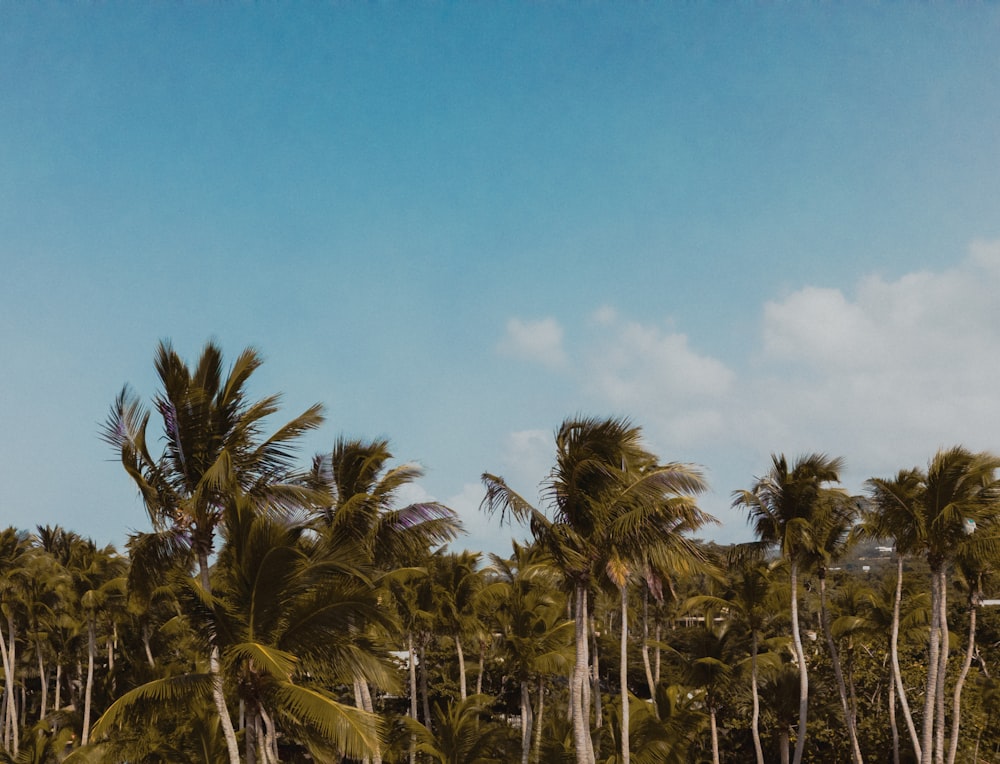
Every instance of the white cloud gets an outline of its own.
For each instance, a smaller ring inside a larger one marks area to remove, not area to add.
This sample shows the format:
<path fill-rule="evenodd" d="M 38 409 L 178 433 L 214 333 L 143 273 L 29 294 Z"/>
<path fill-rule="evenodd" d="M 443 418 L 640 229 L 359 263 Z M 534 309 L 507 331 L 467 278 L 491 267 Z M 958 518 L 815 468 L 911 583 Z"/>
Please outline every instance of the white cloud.
<path fill-rule="evenodd" d="M 635 322 L 612 320 L 605 325 L 606 334 L 590 348 L 586 365 L 587 375 L 585 383 L 591 393 L 618 411 L 624 412 L 664 434 L 670 432 L 670 441 L 702 439 L 722 432 L 725 417 L 720 407 L 732 390 L 734 374 L 722 361 L 692 349 L 686 335 Z"/>
<path fill-rule="evenodd" d="M 794 456 L 818 450 L 847 459 L 846 487 L 858 491 L 869 476 L 891 474 L 901 468 L 925 464 L 937 449 L 960 443 L 974 449 L 1000 449 L 1000 241 L 975 241 L 964 260 L 952 268 L 915 271 L 891 278 L 877 274 L 863 276 L 849 291 L 821 285 L 806 286 L 762 305 L 760 324 L 748 324 L 745 342 L 752 350 L 748 364 L 738 367 L 698 350 L 695 342 L 671 327 L 628 320 L 610 306 L 600 307 L 581 327 L 581 344 L 566 366 L 572 371 L 565 399 L 574 403 L 580 396 L 594 414 L 624 414 L 643 427 L 653 450 L 667 458 L 699 462 L 708 469 L 713 488 L 703 505 L 729 524 L 709 535 L 730 541 L 749 535 L 729 506 L 730 491 L 747 486 L 767 467 L 772 451 Z M 503 466 L 525 491 L 546 475 L 553 459 L 552 437 L 549 431 L 533 430 L 511 434 Z"/>
<path fill-rule="evenodd" d="M 749 412 L 776 450 L 795 447 L 843 452 L 859 469 L 880 472 L 924 463 L 938 447 L 962 443 L 974 448 L 990 448 L 1000 427 L 1000 300 L 1000 242 L 975 242 L 970 248 L 970 256 L 957 267 L 939 272 L 919 271 L 888 281 L 875 275 L 861 279 L 853 297 L 833 289 L 804 288 L 765 307 L 762 331 L 763 363 L 747 386 Z"/>
<path fill-rule="evenodd" d="M 567 360 L 563 345 L 563 327 L 553 318 L 549 317 L 534 321 L 526 321 L 515 317 L 508 320 L 505 335 L 497 347 L 502 353 L 523 360 L 533 361 L 554 369 L 564 367 Z"/>

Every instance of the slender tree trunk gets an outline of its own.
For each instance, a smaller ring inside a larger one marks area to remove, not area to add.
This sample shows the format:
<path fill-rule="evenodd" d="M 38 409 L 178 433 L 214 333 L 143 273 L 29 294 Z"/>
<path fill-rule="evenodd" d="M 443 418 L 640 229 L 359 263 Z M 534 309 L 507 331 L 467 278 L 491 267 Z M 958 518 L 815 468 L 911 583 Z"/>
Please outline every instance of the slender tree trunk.
<path fill-rule="evenodd" d="M 240 764 L 239 750 L 232 721 L 225 698 L 219 649 L 217 644 L 213 644 L 210 651 L 209 660 L 209 670 L 211 682 L 213 700 L 220 718 L 220 722 L 226 744 L 230 764 Z M 211 595 L 212 591 L 209 574 L 208 551 L 198 551 L 200 581 L 202 587 L 207 594 Z"/>
<path fill-rule="evenodd" d="M 364 710 L 370 714 L 375 714 L 372 696 L 367 680 L 361 679 L 359 683 Z M 376 745 L 372 755 L 372 764 L 382 764 L 381 745 L 381 741 L 376 736 Z"/>
<path fill-rule="evenodd" d="M 416 668 L 416 658 L 412 633 L 408 633 L 407 638 L 407 643 L 409 658 L 410 711 L 410 717 L 416 722 L 418 718 L 418 710 Z M 409 758 L 410 764 L 414 764 L 416 760 L 416 738 L 411 734 Z"/>
<path fill-rule="evenodd" d="M 476 694 L 482 694 L 483 690 L 483 679 L 486 657 L 486 641 L 480 638 L 479 643 L 480 648 L 479 655 L 479 670 L 477 675 L 476 690 Z"/>
<path fill-rule="evenodd" d="M 842 710 L 852 752 L 852 758 L 855 764 L 863 764 L 863 761 L 854 724 L 854 717 L 848 699 L 847 691 L 838 651 L 831 631 L 826 603 L 826 581 L 825 574 L 821 571 L 818 576 L 819 580 L 822 626 L 829 650 L 840 697 Z"/>
<path fill-rule="evenodd" d="M 532 728 L 532 709 L 530 697 L 529 683 L 526 679 L 521 681 L 521 760 L 522 764 L 529 764 L 530 749 Z"/>
<path fill-rule="evenodd" d="M 940 606 L 941 649 L 939 656 L 939 668 L 937 680 L 935 723 L 935 764 L 944 764 L 945 723 L 945 685 L 947 670 L 947 663 L 950 650 L 950 637 L 947 619 L 947 567 L 943 565 L 939 574 L 940 578 L 939 590 Z"/>
<path fill-rule="evenodd" d="M 96 643 L 95 625 L 93 616 L 88 616 L 88 664 L 85 688 L 83 719 L 83 725 L 81 739 L 82 745 L 86 746 L 89 741 L 90 718 Z"/>
<path fill-rule="evenodd" d="M 890 650 L 893 680 L 899 699 L 900 706 L 909 732 L 917 761 L 921 761 L 921 743 L 912 716 L 903 684 L 899 660 L 898 639 L 903 580 L 903 556 L 897 553 L 897 578 L 892 620 Z"/>
<path fill-rule="evenodd" d="M 36 639 L 36 649 L 39 673 L 41 693 L 40 702 L 40 720 L 44 720 L 47 712 L 47 696 L 48 684 L 44 664 L 42 649 L 42 644 L 40 639 Z"/>
<path fill-rule="evenodd" d="M 589 621 L 587 609 L 587 596 L 585 583 L 578 582 L 575 587 L 575 605 L 574 609 L 575 627 L 575 660 L 571 695 L 574 742 L 577 764 L 594 764 L 590 752 L 592 748 L 589 726 L 589 704 L 587 696 L 589 662 L 587 625 Z"/>
<path fill-rule="evenodd" d="M 355 678 L 353 682 L 353 688 L 355 703 L 355 707 L 360 710 L 365 711 L 361 688 L 361 679 Z M 370 758 L 366 755 L 363 758 L 363 764 L 371 764 Z"/>
<path fill-rule="evenodd" d="M 17 717 L 14 712 L 16 704 L 14 693 L 14 672 L 13 668 L 14 636 L 13 631 L 8 631 L 10 642 L 9 647 L 7 639 L 0 629 L 0 655 L 2 655 L 3 665 L 6 679 L 4 690 L 4 746 L 16 754 L 14 739 L 16 725 L 14 721 Z"/>
<path fill-rule="evenodd" d="M 62 664 L 57 661 L 56 670 L 55 686 L 54 709 L 57 711 L 61 709 L 61 694 L 62 672 Z"/>
<path fill-rule="evenodd" d="M 961 696 L 964 684 L 971 666 L 975 649 L 976 622 L 977 610 L 977 599 L 980 587 L 977 585 L 970 596 L 969 633 L 966 655 L 959 675 L 957 679 L 953 697 L 952 728 L 947 763 L 955 764 L 958 746 L 961 716 Z"/>
<path fill-rule="evenodd" d="M 788 729 L 782 729 L 779 735 L 779 755 L 781 764 L 789 764 L 790 735 Z"/>
<path fill-rule="evenodd" d="M 896 715 L 895 681 L 890 681 L 888 691 L 888 700 L 889 704 L 888 709 L 893 745 L 893 764 L 900 764 L 900 739 Z"/>
<path fill-rule="evenodd" d="M 262 705 L 258 707 L 259 718 L 263 721 L 264 733 L 264 744 L 262 747 L 266 755 L 266 761 L 275 763 L 279 762 L 279 755 L 277 745 L 277 732 L 273 720 Z"/>
<path fill-rule="evenodd" d="M 596 617 L 590 620 L 590 636 L 592 640 L 592 671 L 591 678 L 592 688 L 590 697 L 593 699 L 594 719 L 593 724 L 596 729 L 600 729 L 603 725 L 602 695 L 600 681 L 600 659 L 597 632 L 597 626 Z"/>
<path fill-rule="evenodd" d="M 800 684 L 799 717 L 797 737 L 793 760 L 794 764 L 801 764 L 805 745 L 808 708 L 808 678 L 807 667 L 799 627 L 797 587 L 798 577 L 798 562 L 793 558 L 790 566 L 791 600 L 791 620 L 794 646 L 798 663 Z"/>
<path fill-rule="evenodd" d="M 939 596 L 940 580 L 937 570 L 932 570 L 931 577 L 931 619 L 928 640 L 928 671 L 925 695 L 921 748 L 921 764 L 932 764 L 933 760 L 934 730 L 934 715 L 936 704 L 937 677 L 939 669 L 939 658 L 941 633 L 939 611 Z"/>
<path fill-rule="evenodd" d="M 246 716 L 245 727 L 245 736 L 244 741 L 246 764 L 257 764 L 257 751 L 258 747 L 257 730 L 257 715 L 254 709 L 248 709 Z"/>
<path fill-rule="evenodd" d="M 759 728 L 760 707 L 758 685 L 758 637 L 755 629 L 751 629 L 751 679 L 753 711 L 752 716 L 752 734 L 757 764 L 764 764 L 764 760 Z"/>
<path fill-rule="evenodd" d="M 150 667 L 155 669 L 155 661 L 151 651 L 150 640 L 149 625 L 144 623 L 142 630 L 142 637 L 145 654 Z"/>
<path fill-rule="evenodd" d="M 466 672 L 464 653 L 460 635 L 456 634 L 454 638 L 458 658 L 459 668 L 459 673 L 460 695 L 461 700 L 467 700 L 467 695 Z"/>
<path fill-rule="evenodd" d="M 656 645 L 654 649 L 654 686 L 658 686 L 660 681 L 661 673 L 661 653 L 660 642 L 662 635 L 662 627 L 658 620 L 655 626 L 655 637 Z"/>
<path fill-rule="evenodd" d="M 545 693 L 544 677 L 540 676 L 538 680 L 538 709 L 535 720 L 535 730 L 533 748 L 533 764 L 538 764 L 540 755 L 541 744 L 543 725 L 544 699 Z"/>
<path fill-rule="evenodd" d="M 433 731 L 429 702 L 427 660 L 426 662 L 426 649 L 427 637 L 422 635 L 418 643 L 420 691 L 424 718 L 424 724 L 429 730 Z"/>
<path fill-rule="evenodd" d="M 628 690 L 628 654 L 627 650 L 628 630 L 628 596 L 627 583 L 623 583 L 620 587 L 621 609 L 620 673 L 621 709 L 621 764 L 630 764 L 630 749 L 629 745 L 630 725 L 630 714 Z"/>
<path fill-rule="evenodd" d="M 713 764 L 720 764 L 719 751 L 719 745 L 717 721 L 717 712 L 714 703 L 710 708 L 710 724 L 712 755 L 712 760 Z"/>
<path fill-rule="evenodd" d="M 655 698 L 655 690 L 656 686 L 654 681 L 649 652 L 649 634 L 648 603 L 649 593 L 648 586 L 643 586 L 643 627 L 642 658 L 651 700 Z"/>

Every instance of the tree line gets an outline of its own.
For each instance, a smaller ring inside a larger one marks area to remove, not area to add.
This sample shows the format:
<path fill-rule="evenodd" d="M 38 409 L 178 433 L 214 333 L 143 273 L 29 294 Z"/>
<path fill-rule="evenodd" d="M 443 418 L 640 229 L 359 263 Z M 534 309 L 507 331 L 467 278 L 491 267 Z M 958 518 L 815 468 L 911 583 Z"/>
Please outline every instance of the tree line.
<path fill-rule="evenodd" d="M 571 418 L 555 432 L 555 461 L 536 502 L 517 493 L 499 474 L 483 473 L 483 512 L 524 527 L 530 537 L 505 556 L 449 549 L 463 531 L 456 513 L 436 501 L 401 505 L 401 491 L 422 475 L 417 465 L 396 463 L 386 439 L 340 439 L 306 465 L 298 462 L 297 441 L 324 421 L 318 404 L 273 431 L 266 424 L 280 409 L 277 395 L 253 400 L 247 386 L 261 358 L 248 348 L 227 368 L 219 348 L 210 342 L 192 367 L 164 342 L 154 356 L 160 388 L 148 406 L 127 385 L 115 400 L 101 433 L 141 495 L 151 526 L 118 551 L 59 527 L 0 531 L 1 760 L 23 762 L 229 762 L 393 762 L 634 764 L 709 761 L 912 762 L 939 764 L 985 759 L 1000 751 L 994 669 L 1000 656 L 1000 619 L 982 603 L 998 559 L 999 457 L 958 447 L 938 451 L 925 466 L 870 480 L 858 497 L 838 485 L 843 460 L 822 454 L 774 455 L 766 471 L 732 496 L 750 523 L 756 541 L 723 547 L 696 538 L 714 520 L 696 502 L 708 485 L 697 465 L 663 461 L 647 448 L 640 429 L 624 418 Z"/>

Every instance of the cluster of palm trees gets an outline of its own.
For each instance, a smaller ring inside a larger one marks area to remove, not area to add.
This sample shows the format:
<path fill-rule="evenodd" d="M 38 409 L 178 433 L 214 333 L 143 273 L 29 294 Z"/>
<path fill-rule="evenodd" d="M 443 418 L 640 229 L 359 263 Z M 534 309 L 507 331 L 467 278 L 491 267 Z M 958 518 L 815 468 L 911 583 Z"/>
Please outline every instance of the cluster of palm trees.
<path fill-rule="evenodd" d="M 392 762 L 640 764 L 700 761 L 874 761 L 891 749 L 894 761 L 952 764 L 1000 746 L 991 725 L 996 688 L 989 672 L 1000 655 L 1000 620 L 980 609 L 984 588 L 997 559 L 998 457 L 957 448 L 939 452 L 927 467 L 869 481 L 862 497 L 840 488 L 841 460 L 814 453 L 791 462 L 777 454 L 766 472 L 733 499 L 746 513 L 757 541 L 725 548 L 696 540 L 694 533 L 713 520 L 696 502 L 707 485 L 698 466 L 661 460 L 646 447 L 640 429 L 624 419 L 570 418 L 555 433 L 555 461 L 536 506 L 495 474 L 483 474 L 485 512 L 526 525 L 531 537 L 506 557 L 447 549 L 462 531 L 456 513 L 435 501 L 400 506 L 403 489 L 422 475 L 415 465 L 394 463 L 387 440 L 340 439 L 305 467 L 297 462 L 298 439 L 324 421 L 318 405 L 271 432 L 265 421 L 279 411 L 277 396 L 252 400 L 247 385 L 261 358 L 247 349 L 226 369 L 220 349 L 210 342 L 192 368 L 165 342 L 155 354 L 160 389 L 149 408 L 126 386 L 102 429 L 146 505 L 152 531 L 133 535 L 123 555 L 60 528 L 0 532 L 0 651 L 4 679 L 0 721 L 1 760 L 33 762 Z M 893 560 L 873 550 L 891 544 Z M 858 549 L 875 558 L 861 568 Z"/>

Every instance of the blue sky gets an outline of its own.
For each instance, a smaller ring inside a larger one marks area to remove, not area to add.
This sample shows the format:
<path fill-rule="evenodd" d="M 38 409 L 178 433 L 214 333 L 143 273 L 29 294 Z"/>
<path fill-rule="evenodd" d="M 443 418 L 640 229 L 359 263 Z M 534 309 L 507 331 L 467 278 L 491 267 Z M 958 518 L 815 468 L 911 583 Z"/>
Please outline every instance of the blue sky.
<path fill-rule="evenodd" d="M 729 495 L 766 469 L 770 452 L 824 451 L 847 458 L 846 485 L 925 462 L 941 445 L 1000 450 L 1000 80 L 1000 9 L 993 5 L 495 3 L 5 4 L 0 15 L 0 521 L 22 527 L 55 522 L 115 544 L 147 524 L 136 493 L 97 433 L 110 404 L 125 381 L 151 399 L 155 343 L 166 338 L 189 360 L 213 337 L 231 358 L 250 344 L 268 359 L 254 381 L 258 394 L 282 391 L 288 419 L 317 400 L 327 405 L 327 425 L 303 444 L 303 462 L 342 435 L 391 438 L 399 460 L 421 462 L 428 472 L 412 494 L 448 502 L 464 514 L 470 548 L 505 552 L 507 534 L 477 514 L 482 471 L 499 472 L 529 496 L 553 460 L 552 432 L 574 414 L 630 416 L 662 459 L 701 463 L 714 489 L 702 504 L 724 522 L 703 535 L 727 542 L 746 538 L 745 522 L 729 509 Z"/>

